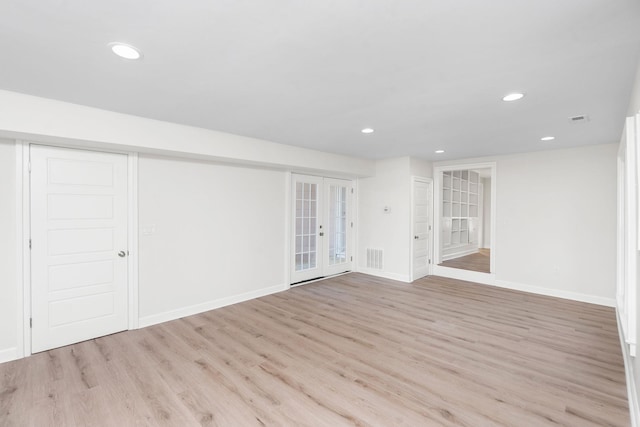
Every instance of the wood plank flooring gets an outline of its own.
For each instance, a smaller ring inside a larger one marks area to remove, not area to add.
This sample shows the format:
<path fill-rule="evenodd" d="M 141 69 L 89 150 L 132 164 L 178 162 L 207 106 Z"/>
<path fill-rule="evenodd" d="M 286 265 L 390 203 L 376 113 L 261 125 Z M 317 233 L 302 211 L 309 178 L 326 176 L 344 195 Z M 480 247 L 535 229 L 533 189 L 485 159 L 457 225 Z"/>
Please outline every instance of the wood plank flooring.
<path fill-rule="evenodd" d="M 406 284 L 359 274 L 348 274 L 247 302 L 139 330 L 129 331 L 50 351 L 0 365 L 0 426 L 369 426 L 580 426 L 629 426 L 624 370 L 614 311 L 609 308 L 434 277 Z"/>
<path fill-rule="evenodd" d="M 479 272 L 490 273 L 490 249 L 484 249 L 480 248 L 478 253 L 473 254 L 449 260 L 442 262 L 440 265 L 447 267 L 467 270 Z"/>

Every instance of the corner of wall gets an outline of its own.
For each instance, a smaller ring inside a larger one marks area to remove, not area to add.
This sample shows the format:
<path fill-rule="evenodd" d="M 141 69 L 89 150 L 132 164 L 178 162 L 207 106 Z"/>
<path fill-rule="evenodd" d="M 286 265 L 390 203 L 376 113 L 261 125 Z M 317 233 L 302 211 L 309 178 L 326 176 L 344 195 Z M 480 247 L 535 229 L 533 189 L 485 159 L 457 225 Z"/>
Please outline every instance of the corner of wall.
<path fill-rule="evenodd" d="M 360 267 L 362 268 L 358 268 L 357 272 L 368 275 L 383 278 L 402 282 L 407 283 L 411 283 L 411 279 L 409 275 L 401 274 L 379 270 L 368 268 L 364 268 Z"/>
<path fill-rule="evenodd" d="M 427 160 L 421 159 L 414 157 L 410 157 L 410 174 L 413 176 L 417 176 L 423 178 L 433 178 L 433 162 Z"/>
<path fill-rule="evenodd" d="M 616 308 L 616 316 L 620 342 L 624 363 L 627 389 L 630 415 L 631 427 L 639 427 L 640 417 L 640 401 L 639 403 L 635 379 L 635 372 L 633 360 L 630 354 L 628 345 L 626 343 L 622 334 L 621 321 L 618 310 Z"/>
<path fill-rule="evenodd" d="M 11 361 L 15 360 L 19 358 L 17 348 L 15 347 L 11 347 L 13 348 L 1 349 L 0 350 L 0 363 L 8 362 Z"/>

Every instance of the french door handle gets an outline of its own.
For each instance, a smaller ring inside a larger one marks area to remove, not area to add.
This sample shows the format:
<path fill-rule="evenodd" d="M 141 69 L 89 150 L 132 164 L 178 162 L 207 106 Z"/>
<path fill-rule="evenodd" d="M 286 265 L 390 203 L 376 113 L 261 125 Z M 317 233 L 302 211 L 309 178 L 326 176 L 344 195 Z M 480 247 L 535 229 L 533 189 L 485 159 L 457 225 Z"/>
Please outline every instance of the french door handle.
<path fill-rule="evenodd" d="M 126 255 L 125 251 L 119 251 L 118 254 L 118 256 L 123 258 L 123 257 L 127 256 Z"/>
<path fill-rule="evenodd" d="M 324 232 L 319 232 L 319 236 L 321 237 L 324 236 Z"/>
<path fill-rule="evenodd" d="M 415 234 L 414 239 L 418 240 L 416 239 L 419 239 L 419 237 L 420 236 L 416 235 Z"/>

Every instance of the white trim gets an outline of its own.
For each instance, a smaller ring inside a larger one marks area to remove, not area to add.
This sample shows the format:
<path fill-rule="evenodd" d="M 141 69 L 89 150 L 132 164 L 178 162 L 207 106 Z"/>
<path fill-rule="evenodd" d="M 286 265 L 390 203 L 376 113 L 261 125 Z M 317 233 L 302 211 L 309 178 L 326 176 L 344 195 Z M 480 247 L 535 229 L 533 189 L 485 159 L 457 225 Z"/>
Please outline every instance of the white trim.
<path fill-rule="evenodd" d="M 15 170 L 15 210 L 15 221 L 16 229 L 15 240 L 16 268 L 15 272 L 16 300 L 16 337 L 15 358 L 20 358 L 24 357 L 24 329 L 23 331 L 24 307 L 23 276 L 23 236 L 24 234 L 22 189 L 23 181 L 23 142 L 15 140 L 15 153 L 16 157 Z M 4 350 L 0 352 L 0 362 L 3 361 L 2 353 L 9 350 Z"/>
<path fill-rule="evenodd" d="M 17 226 L 16 246 L 18 255 L 17 265 L 22 270 L 17 281 L 18 295 L 17 299 L 18 303 L 18 345 L 22 344 L 16 352 L 16 358 L 31 356 L 31 330 L 30 326 L 31 310 L 31 264 L 29 244 L 31 219 L 30 214 L 30 179 L 29 168 L 31 144 L 96 152 L 105 152 L 126 155 L 128 164 L 127 186 L 128 190 L 128 243 L 130 254 L 128 270 L 128 329 L 134 329 L 139 327 L 138 309 L 138 234 L 137 153 L 90 148 L 85 148 L 70 144 L 49 144 L 33 141 L 16 141 L 17 152 L 21 150 L 21 154 L 16 153 L 16 201 L 20 203 L 20 207 L 16 206 L 16 213 L 21 212 L 17 220 L 23 222 Z"/>
<path fill-rule="evenodd" d="M 637 203 L 640 198 L 640 112 L 631 117 L 627 117 L 627 123 L 632 118 L 630 126 L 633 130 L 632 140 L 632 144 L 635 152 L 633 161 L 634 165 L 634 170 L 629 181 L 633 183 L 634 191 L 634 199 L 636 203 L 635 208 L 635 216 L 634 227 L 636 231 L 635 239 L 636 243 L 636 250 L 640 251 L 640 216 L 638 213 L 638 207 Z"/>
<path fill-rule="evenodd" d="M 463 249 L 456 252 L 453 252 L 442 256 L 443 262 L 446 261 L 457 258 L 478 253 L 480 248 L 472 244 L 468 244 L 458 247 Z M 458 249 L 457 247 L 453 249 Z"/>
<path fill-rule="evenodd" d="M 434 222 L 433 231 L 434 239 L 433 254 L 434 274 L 437 274 L 434 267 L 442 262 L 443 256 L 440 246 L 440 236 L 441 232 L 440 228 L 441 196 L 441 176 L 444 171 L 481 169 L 491 169 L 491 222 L 490 239 L 491 243 L 490 254 L 490 272 L 495 275 L 495 263 L 497 252 L 496 235 L 497 181 L 497 176 L 498 170 L 496 161 L 492 162 L 460 164 L 451 164 L 434 167 L 434 189 L 433 193 L 434 213 Z M 482 275 L 487 273 L 478 273 Z M 447 274 L 446 270 L 443 274 Z"/>
<path fill-rule="evenodd" d="M 636 229 L 638 220 L 636 171 L 638 167 L 636 160 L 637 143 L 635 139 L 633 117 L 627 117 L 618 152 L 617 161 L 617 249 L 618 261 L 617 265 L 616 292 L 617 307 L 620 313 L 620 323 L 623 335 L 630 346 L 631 355 L 634 356 L 637 342 L 637 309 L 636 305 L 637 285 L 637 233 Z"/>
<path fill-rule="evenodd" d="M 483 284 L 494 285 L 495 281 L 495 274 L 474 271 L 455 268 L 447 267 L 440 265 L 434 265 L 433 270 L 433 275 L 450 278 Z"/>
<path fill-rule="evenodd" d="M 482 181 L 483 177 L 479 177 L 478 188 L 478 221 L 480 225 L 478 234 L 477 239 L 477 248 L 486 248 L 485 243 L 485 231 L 484 198 L 485 195 L 484 190 L 484 185 Z"/>
<path fill-rule="evenodd" d="M 139 325 L 141 328 L 193 315 L 253 299 L 288 290 L 289 284 L 282 284 L 273 286 L 228 297 L 219 298 L 211 301 L 177 309 L 140 318 Z"/>
<path fill-rule="evenodd" d="M 0 350 L 0 363 L 3 363 L 15 360 L 20 358 L 22 357 L 18 355 L 19 353 L 19 348 L 15 347 L 11 347 L 13 348 L 9 348 Z"/>
<path fill-rule="evenodd" d="M 350 266 L 349 272 L 354 271 L 357 261 L 355 254 L 357 253 L 356 241 L 356 223 L 357 213 L 356 209 L 357 203 L 357 181 L 350 178 L 348 190 L 351 193 L 347 195 L 347 250 L 346 256 L 349 258 Z"/>
<path fill-rule="evenodd" d="M 138 251 L 139 247 L 138 242 L 138 153 L 127 153 L 127 173 L 128 177 L 127 182 L 128 206 L 127 219 L 128 231 L 128 249 L 129 253 L 128 262 L 128 325 L 129 330 L 138 329 L 139 317 L 139 298 Z"/>
<path fill-rule="evenodd" d="M 615 298 L 611 298 L 549 288 L 526 284 L 496 279 L 495 274 L 490 274 L 440 266 L 436 265 L 434 268 L 434 275 L 477 283 L 492 286 L 535 294 L 600 305 L 610 307 L 615 307 Z"/>
<path fill-rule="evenodd" d="M 291 172 L 287 172 L 285 176 L 284 185 L 285 185 L 284 194 L 284 280 L 288 287 L 287 289 L 291 289 L 291 262 L 292 264 L 291 254 L 293 250 L 293 214 L 291 206 L 293 206 L 293 202 L 291 190 L 293 181 L 293 175 Z"/>
<path fill-rule="evenodd" d="M 410 233 L 409 237 L 410 241 L 410 283 L 417 279 L 414 276 L 414 248 L 415 242 L 414 238 L 415 234 L 414 225 L 415 182 L 420 182 L 428 184 L 429 188 L 429 203 L 428 210 L 431 212 L 429 216 L 430 220 L 429 224 L 430 228 L 429 232 L 430 236 L 430 246 L 428 249 L 428 255 L 430 262 L 427 275 L 431 275 L 433 270 L 433 261 L 434 225 L 434 220 L 433 179 L 417 176 L 411 176 L 411 182 L 410 189 L 411 193 L 410 198 L 411 202 L 410 219 Z"/>
<path fill-rule="evenodd" d="M 491 184 L 490 205 L 491 203 L 490 212 L 491 217 L 490 220 L 491 227 L 490 234 L 490 243 L 489 247 L 490 251 L 490 272 L 494 274 L 496 273 L 497 248 L 496 232 L 497 228 L 497 202 L 498 194 L 497 190 L 498 170 L 497 162 L 493 162 L 491 174 Z"/>
<path fill-rule="evenodd" d="M 22 173 L 21 185 L 19 190 L 22 206 L 22 224 L 21 233 L 18 237 L 22 247 L 20 254 L 22 267 L 22 279 L 19 291 L 23 295 L 22 318 L 18 327 L 22 329 L 21 334 L 23 338 L 23 352 L 22 357 L 26 357 L 31 355 L 31 330 L 30 326 L 31 310 L 31 263 L 29 243 L 31 218 L 30 213 L 30 175 L 29 171 L 30 155 L 30 143 L 21 140 L 22 150 L 22 163 L 20 166 Z"/>
<path fill-rule="evenodd" d="M 633 364 L 628 347 L 626 344 L 624 335 L 622 331 L 620 314 L 618 310 L 616 310 L 616 316 L 618 328 L 620 343 L 624 362 L 626 382 L 627 388 L 631 427 L 639 427 L 640 417 L 640 405 L 637 392 Z"/>
<path fill-rule="evenodd" d="M 603 297 L 576 292 L 553 289 L 507 281 L 501 280 L 494 280 L 493 286 L 514 290 L 527 292 L 535 294 L 554 297 L 581 302 L 594 304 L 609 307 L 615 307 L 616 303 L 614 298 Z"/>
<path fill-rule="evenodd" d="M 284 208 L 285 230 L 284 253 L 284 278 L 289 290 L 291 287 L 291 277 L 293 241 L 292 242 L 293 236 L 293 214 L 292 209 L 293 203 L 292 198 L 293 174 L 288 170 L 285 177 L 285 199 L 284 197 L 285 204 Z"/>
<path fill-rule="evenodd" d="M 387 279 L 408 283 L 411 283 L 411 279 L 410 275 L 407 275 L 387 272 L 369 268 L 363 267 L 358 269 L 358 272 L 369 275 Z"/>
<path fill-rule="evenodd" d="M 350 256 L 352 257 L 352 272 L 356 272 L 358 269 L 359 238 L 359 219 L 360 221 L 359 212 L 359 179 L 352 179 L 353 196 L 351 202 L 351 221 L 353 222 L 353 226 L 351 234 Z"/>

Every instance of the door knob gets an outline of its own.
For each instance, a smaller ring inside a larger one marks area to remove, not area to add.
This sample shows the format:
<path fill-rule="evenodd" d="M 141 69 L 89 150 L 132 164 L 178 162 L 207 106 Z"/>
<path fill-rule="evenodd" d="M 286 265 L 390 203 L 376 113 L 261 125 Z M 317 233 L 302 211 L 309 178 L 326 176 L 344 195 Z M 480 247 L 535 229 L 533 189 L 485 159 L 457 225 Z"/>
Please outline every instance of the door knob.
<path fill-rule="evenodd" d="M 119 253 L 118 251 L 118 256 L 121 257 L 125 257 L 126 255 L 125 251 L 120 251 Z"/>
<path fill-rule="evenodd" d="M 419 237 L 420 236 L 416 235 L 415 234 L 414 239 L 418 240 L 416 239 L 419 239 Z"/>
<path fill-rule="evenodd" d="M 324 236 L 324 232 L 320 232 L 319 235 L 320 237 Z"/>

